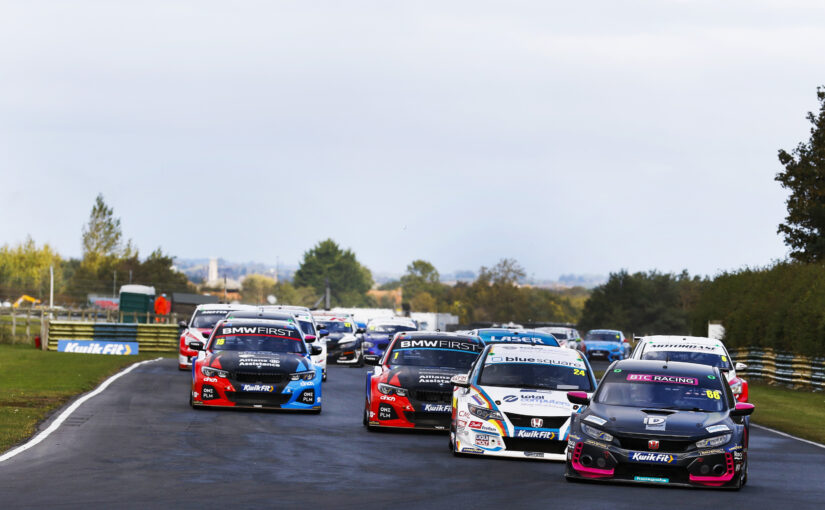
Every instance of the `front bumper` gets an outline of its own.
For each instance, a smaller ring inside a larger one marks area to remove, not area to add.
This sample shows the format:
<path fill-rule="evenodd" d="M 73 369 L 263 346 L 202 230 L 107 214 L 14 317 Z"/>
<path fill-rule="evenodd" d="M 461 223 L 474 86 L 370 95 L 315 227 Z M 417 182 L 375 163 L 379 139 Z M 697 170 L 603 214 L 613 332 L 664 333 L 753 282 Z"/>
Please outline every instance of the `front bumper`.
<path fill-rule="evenodd" d="M 414 401 L 407 397 L 402 397 L 395 395 L 384 395 L 379 392 L 374 392 L 370 400 L 369 415 L 369 425 L 376 427 L 401 428 L 428 430 L 448 430 L 451 422 L 451 404 L 439 403 L 429 403 Z"/>
<path fill-rule="evenodd" d="M 741 445 L 730 443 L 723 447 L 676 453 L 625 450 L 613 445 L 590 439 L 574 437 L 568 441 L 566 469 L 565 477 L 592 480 L 661 485 L 674 485 L 694 487 L 716 487 L 723 488 L 736 486 L 744 465 L 746 455 Z"/>
<path fill-rule="evenodd" d="M 558 431 L 545 431 L 537 428 L 537 431 L 546 438 L 519 438 L 502 436 L 500 430 L 486 422 L 471 419 L 468 421 L 462 419 L 457 422 L 455 448 L 457 453 L 516 458 L 526 458 L 555 461 L 562 461 L 566 459 L 565 453 L 567 444 L 567 440 L 560 440 Z"/>
<path fill-rule="evenodd" d="M 586 353 L 588 360 L 605 360 L 610 362 L 624 359 L 623 351 L 619 350 L 591 349 L 588 349 Z"/>
<path fill-rule="evenodd" d="M 317 370 L 316 378 L 311 381 L 291 381 L 286 385 L 259 384 L 239 383 L 230 379 L 209 377 L 199 377 L 192 385 L 192 402 L 193 406 L 220 407 L 258 408 L 292 410 L 317 411 L 321 410 L 322 394 L 321 395 L 322 379 L 321 370 Z M 249 392 L 243 389 L 250 388 Z"/>

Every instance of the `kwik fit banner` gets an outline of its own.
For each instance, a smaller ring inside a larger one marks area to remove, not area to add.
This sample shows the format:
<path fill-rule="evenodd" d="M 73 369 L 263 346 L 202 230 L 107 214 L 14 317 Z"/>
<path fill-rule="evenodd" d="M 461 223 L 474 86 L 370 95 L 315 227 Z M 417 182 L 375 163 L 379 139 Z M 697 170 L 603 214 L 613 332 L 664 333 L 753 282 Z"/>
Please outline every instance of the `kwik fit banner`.
<path fill-rule="evenodd" d="M 120 342 L 104 341 L 82 340 L 58 340 L 58 352 L 65 352 L 110 355 L 138 355 L 138 342 Z"/>

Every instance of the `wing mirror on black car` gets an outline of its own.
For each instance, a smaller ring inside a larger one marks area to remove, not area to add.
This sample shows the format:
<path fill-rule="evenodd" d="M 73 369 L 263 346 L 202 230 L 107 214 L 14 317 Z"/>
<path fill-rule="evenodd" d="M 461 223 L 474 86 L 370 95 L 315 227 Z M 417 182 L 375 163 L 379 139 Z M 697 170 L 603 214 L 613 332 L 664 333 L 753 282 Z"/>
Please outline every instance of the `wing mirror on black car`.
<path fill-rule="evenodd" d="M 182 320 L 178 322 L 178 326 L 181 328 L 186 329 L 188 326 L 187 322 Z"/>
<path fill-rule="evenodd" d="M 363 356 L 363 360 L 366 365 L 376 366 L 380 364 L 380 362 L 381 356 L 370 354 L 364 354 Z"/>
<path fill-rule="evenodd" d="M 323 350 L 321 346 L 313 344 L 311 344 L 310 346 L 309 344 L 310 353 L 313 355 L 318 355 L 322 354 Z"/>
<path fill-rule="evenodd" d="M 737 402 L 735 408 L 730 410 L 729 415 L 732 416 L 746 416 L 750 415 L 754 412 L 755 408 L 754 404 L 739 402 Z"/>
<path fill-rule="evenodd" d="M 202 351 L 204 348 L 204 343 L 199 341 L 193 341 L 188 344 L 188 345 L 190 349 L 197 351 Z"/>
<path fill-rule="evenodd" d="M 329 335 L 329 331 L 325 329 L 322 329 L 318 331 L 318 336 L 323 338 Z"/>
<path fill-rule="evenodd" d="M 470 386 L 469 382 L 469 378 L 468 374 L 459 374 L 452 377 L 450 382 L 455 386 L 464 388 L 468 388 Z"/>
<path fill-rule="evenodd" d="M 305 335 L 305 340 L 307 343 L 311 343 L 315 342 L 316 338 L 316 336 L 314 335 Z"/>
<path fill-rule="evenodd" d="M 585 392 L 576 391 L 567 392 L 567 397 L 568 401 L 574 404 L 585 406 L 589 404 L 590 400 Z"/>

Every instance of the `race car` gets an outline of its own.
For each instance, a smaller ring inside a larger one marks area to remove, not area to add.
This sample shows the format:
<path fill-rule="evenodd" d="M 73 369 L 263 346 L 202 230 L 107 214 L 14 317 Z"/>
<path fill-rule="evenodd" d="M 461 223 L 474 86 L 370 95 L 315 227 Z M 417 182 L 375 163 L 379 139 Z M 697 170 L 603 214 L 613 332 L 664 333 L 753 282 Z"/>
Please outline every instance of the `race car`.
<path fill-rule="evenodd" d="M 304 338 L 307 343 L 319 346 L 321 350 L 319 354 L 311 354 L 311 360 L 322 368 L 323 380 L 327 380 L 327 351 L 325 343 L 322 337 L 326 336 L 326 332 L 322 330 L 317 330 L 312 315 L 303 307 L 277 306 L 261 306 L 248 310 L 233 311 L 227 314 L 226 319 L 257 318 L 275 320 L 296 321 L 304 334 Z"/>
<path fill-rule="evenodd" d="M 572 349 L 577 349 L 581 340 L 580 334 L 577 329 L 566 327 L 540 327 L 535 330 L 542 332 L 551 334 L 555 337 L 561 347 L 566 347 Z"/>
<path fill-rule="evenodd" d="M 254 309 L 254 307 L 238 304 L 206 304 L 197 306 L 189 322 L 182 321 L 178 324 L 183 330 L 180 337 L 179 346 L 179 370 L 190 370 L 193 357 L 197 356 L 197 351 L 189 348 L 189 344 L 193 341 L 198 341 L 202 342 L 209 337 L 216 323 L 225 317 L 229 311 Z"/>
<path fill-rule="evenodd" d="M 418 325 L 414 320 L 404 317 L 389 317 L 387 318 L 377 318 L 368 322 L 361 346 L 361 355 L 363 359 L 370 357 L 375 360 L 380 359 L 392 339 L 396 333 L 403 332 L 414 331 L 418 330 Z"/>
<path fill-rule="evenodd" d="M 554 335 L 535 330 L 521 328 L 517 329 L 501 328 L 484 328 L 472 330 L 468 333 L 480 337 L 485 344 L 500 343 L 512 343 L 535 344 L 554 346 L 560 346 Z"/>
<path fill-rule="evenodd" d="M 622 360 L 630 356 L 630 344 L 626 342 L 625 337 L 622 331 L 614 330 L 606 330 L 600 329 L 588 331 L 582 343 L 584 352 L 589 360 L 598 359 L 604 359 L 610 361 Z"/>
<path fill-rule="evenodd" d="M 748 385 L 747 381 L 737 376 L 737 370 L 745 370 L 748 366 L 743 363 L 734 363 L 723 343 L 719 340 L 703 337 L 669 336 L 650 336 L 639 338 L 637 345 L 631 357 L 636 359 L 666 360 L 710 365 L 718 368 L 726 378 L 738 402 L 748 402 Z"/>
<path fill-rule="evenodd" d="M 447 430 L 451 421 L 452 377 L 458 374 L 466 374 L 481 352 L 483 345 L 478 337 L 436 332 L 403 332 L 397 334 L 380 361 L 366 360 L 368 364 L 378 364 L 373 371 L 367 373 L 363 424 L 370 430 L 377 427 L 392 427 L 397 428 Z"/>
<path fill-rule="evenodd" d="M 189 345 L 200 353 L 193 365 L 190 404 L 194 407 L 240 407 L 300 410 L 320 413 L 322 408 L 322 369 L 311 361 L 310 353 L 320 354 L 320 347 L 306 344 L 300 328 L 294 321 L 286 321 L 263 319 L 229 319 L 218 322 L 206 345 L 195 340 Z"/>
<path fill-rule="evenodd" d="M 582 391 L 589 396 L 596 389 L 596 382 L 586 358 L 577 351 L 560 347 L 525 344 L 493 344 L 485 347 L 469 375 L 458 375 L 451 380 L 454 384 L 450 438 L 450 448 L 456 454 L 471 454 L 564 461 L 571 415 L 582 410 L 581 405 L 568 403 L 567 392 L 573 390 Z"/>
<path fill-rule="evenodd" d="M 571 403 L 587 406 L 584 411 L 573 415 L 569 434 L 565 475 L 568 480 L 591 480 L 739 489 L 747 482 L 749 423 L 746 417 L 754 411 L 754 405 L 737 402 L 718 368 L 709 365 L 652 360 L 624 360 L 611 364 L 591 400 L 585 392 L 569 392 L 568 399 Z"/>
<path fill-rule="evenodd" d="M 361 334 L 363 330 L 358 328 L 352 316 L 348 314 L 312 313 L 317 326 L 328 332 L 326 343 L 328 362 L 343 364 L 362 365 L 363 361 L 361 354 Z"/>

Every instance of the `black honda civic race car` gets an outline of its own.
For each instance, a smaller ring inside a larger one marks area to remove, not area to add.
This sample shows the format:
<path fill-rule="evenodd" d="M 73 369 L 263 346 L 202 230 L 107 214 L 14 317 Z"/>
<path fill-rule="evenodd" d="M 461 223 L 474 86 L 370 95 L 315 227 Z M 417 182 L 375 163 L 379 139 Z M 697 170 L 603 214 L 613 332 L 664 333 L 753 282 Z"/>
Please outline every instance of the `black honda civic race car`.
<path fill-rule="evenodd" d="M 453 376 L 468 373 L 485 345 L 478 337 L 451 333 L 425 332 L 406 332 L 397 334 L 381 359 L 365 357 L 366 364 L 379 365 L 366 376 L 366 395 L 363 422 L 367 428 L 382 427 L 417 429 L 448 430 L 451 423 Z"/>
<path fill-rule="evenodd" d="M 716 367 L 685 363 L 639 360 L 626 360 L 613 363 L 608 369 L 591 401 L 583 392 L 568 392 L 568 401 L 587 406 L 582 412 L 573 414 L 568 439 L 565 477 L 569 480 L 594 480 L 652 484 L 739 489 L 747 483 L 749 426 L 747 416 L 753 412 L 755 406 L 745 403 L 737 403 L 725 378 Z"/>

